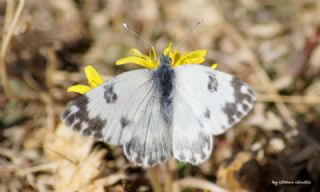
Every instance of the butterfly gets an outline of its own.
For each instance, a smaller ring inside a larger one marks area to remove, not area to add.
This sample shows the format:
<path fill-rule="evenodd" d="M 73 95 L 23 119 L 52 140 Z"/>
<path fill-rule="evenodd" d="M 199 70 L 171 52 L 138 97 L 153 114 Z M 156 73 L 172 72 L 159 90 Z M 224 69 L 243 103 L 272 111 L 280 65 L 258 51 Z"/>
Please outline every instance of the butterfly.
<path fill-rule="evenodd" d="M 238 122 L 252 109 L 256 99 L 255 93 L 250 86 L 236 77 L 209 67 L 197 64 L 204 61 L 205 51 L 199 50 L 183 55 L 169 46 L 158 60 L 153 48 L 153 55 L 147 56 L 134 49 L 130 51 L 133 56 L 119 60 L 116 64 L 135 63 L 147 68 L 125 72 L 108 81 L 102 83 L 80 96 L 68 106 L 62 115 L 62 120 L 71 128 L 85 135 L 89 135 L 108 144 L 123 145 L 124 154 L 130 161 L 145 167 L 153 166 L 165 161 L 172 157 L 180 161 L 198 165 L 210 157 L 213 147 L 213 135 L 221 134 Z"/>

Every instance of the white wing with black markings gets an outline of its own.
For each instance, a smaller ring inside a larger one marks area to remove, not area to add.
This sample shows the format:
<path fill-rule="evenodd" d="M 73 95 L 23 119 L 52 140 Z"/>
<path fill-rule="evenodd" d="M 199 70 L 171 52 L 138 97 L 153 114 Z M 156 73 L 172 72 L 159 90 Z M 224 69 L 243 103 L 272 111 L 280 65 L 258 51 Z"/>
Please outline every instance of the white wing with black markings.
<path fill-rule="evenodd" d="M 210 68 L 205 66 L 189 64 L 191 65 L 185 65 L 175 68 L 175 89 L 173 97 L 174 99 L 173 106 L 174 110 L 173 121 L 173 154 L 175 158 L 194 164 L 198 164 L 202 162 L 210 156 L 212 148 L 212 135 L 220 134 L 241 120 L 250 110 L 253 106 L 256 99 L 254 93 L 250 87 L 245 83 L 233 76 Z"/>
<path fill-rule="evenodd" d="M 165 125 L 165 123 L 159 114 L 160 110 L 160 105 L 158 93 L 155 89 L 153 81 L 153 71 L 144 69 L 145 70 L 137 70 L 124 73 L 105 83 L 81 96 L 70 105 L 68 107 L 62 116 L 63 121 L 75 130 L 85 135 L 90 135 L 109 144 L 122 144 L 126 155 L 128 159 L 138 164 L 145 166 L 151 166 L 157 163 L 164 161 L 170 157 L 172 153 L 171 140 L 171 133 Z"/>

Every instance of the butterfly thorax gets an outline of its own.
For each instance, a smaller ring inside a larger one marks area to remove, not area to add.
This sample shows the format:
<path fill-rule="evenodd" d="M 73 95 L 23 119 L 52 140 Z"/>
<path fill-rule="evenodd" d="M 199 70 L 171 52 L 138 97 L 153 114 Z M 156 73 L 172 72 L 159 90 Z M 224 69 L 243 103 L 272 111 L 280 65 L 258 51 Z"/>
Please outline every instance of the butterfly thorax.
<path fill-rule="evenodd" d="M 173 115 L 172 96 L 174 79 L 175 77 L 174 70 L 171 66 L 171 60 L 168 56 L 164 55 L 161 55 L 159 62 L 160 63 L 159 67 L 155 70 L 153 75 L 156 88 L 160 96 L 160 104 L 163 116 L 164 119 L 166 123 L 170 126 L 172 122 Z"/>

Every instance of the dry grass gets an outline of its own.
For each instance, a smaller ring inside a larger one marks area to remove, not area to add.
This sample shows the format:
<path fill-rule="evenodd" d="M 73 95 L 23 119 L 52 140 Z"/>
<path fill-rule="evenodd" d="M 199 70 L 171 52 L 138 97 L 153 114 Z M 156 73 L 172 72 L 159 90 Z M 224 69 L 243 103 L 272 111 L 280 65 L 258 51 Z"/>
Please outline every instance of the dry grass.
<path fill-rule="evenodd" d="M 49 1 L 27 0 L 11 1 L 0 0 L 0 32 L 1 36 L 0 73 L 2 87 L 0 91 L 0 191 L 132 191 L 175 191 L 320 191 L 320 92 L 320 22 L 319 18 L 320 2 L 315 0 L 289 1 L 282 0 L 260 1 L 249 0 L 231 1 L 214 0 L 192 1 L 154 1 L 69 0 Z M 208 161 L 197 167 L 171 160 L 165 164 L 149 169 L 144 169 L 131 164 L 125 159 L 121 147 L 100 143 L 71 131 L 60 122 L 59 116 L 68 101 L 73 99 L 77 96 L 66 93 L 66 88 L 73 84 L 85 81 L 82 70 L 85 65 L 92 64 L 108 78 L 131 69 L 136 66 L 115 67 L 115 60 L 126 55 L 129 48 L 136 47 L 146 52 L 149 48 L 131 36 L 122 27 L 123 22 L 129 23 L 134 30 L 146 39 L 151 41 L 158 50 L 162 50 L 169 41 L 175 40 L 182 36 L 199 18 L 203 18 L 205 22 L 178 47 L 182 50 L 208 49 L 207 64 L 218 63 L 220 70 L 235 74 L 254 87 L 258 95 L 258 101 L 252 113 L 238 125 L 215 139 L 214 152 Z M 282 181 L 307 181 L 311 184 L 288 184 L 274 183 Z"/>

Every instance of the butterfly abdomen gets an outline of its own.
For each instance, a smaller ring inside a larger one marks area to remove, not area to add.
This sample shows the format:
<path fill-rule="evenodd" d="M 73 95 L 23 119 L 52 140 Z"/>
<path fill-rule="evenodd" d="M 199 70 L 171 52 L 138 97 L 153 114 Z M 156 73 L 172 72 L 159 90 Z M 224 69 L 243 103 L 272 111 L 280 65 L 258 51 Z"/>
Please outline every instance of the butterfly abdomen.
<path fill-rule="evenodd" d="M 160 96 L 160 100 L 161 114 L 162 114 L 164 119 L 168 126 L 168 127 L 172 124 L 173 114 L 172 96 L 174 79 L 175 77 L 174 69 L 170 67 L 171 63 L 170 59 L 166 56 L 162 56 L 160 59 L 160 65 L 158 69 L 154 72 L 154 80 L 156 88 Z"/>

